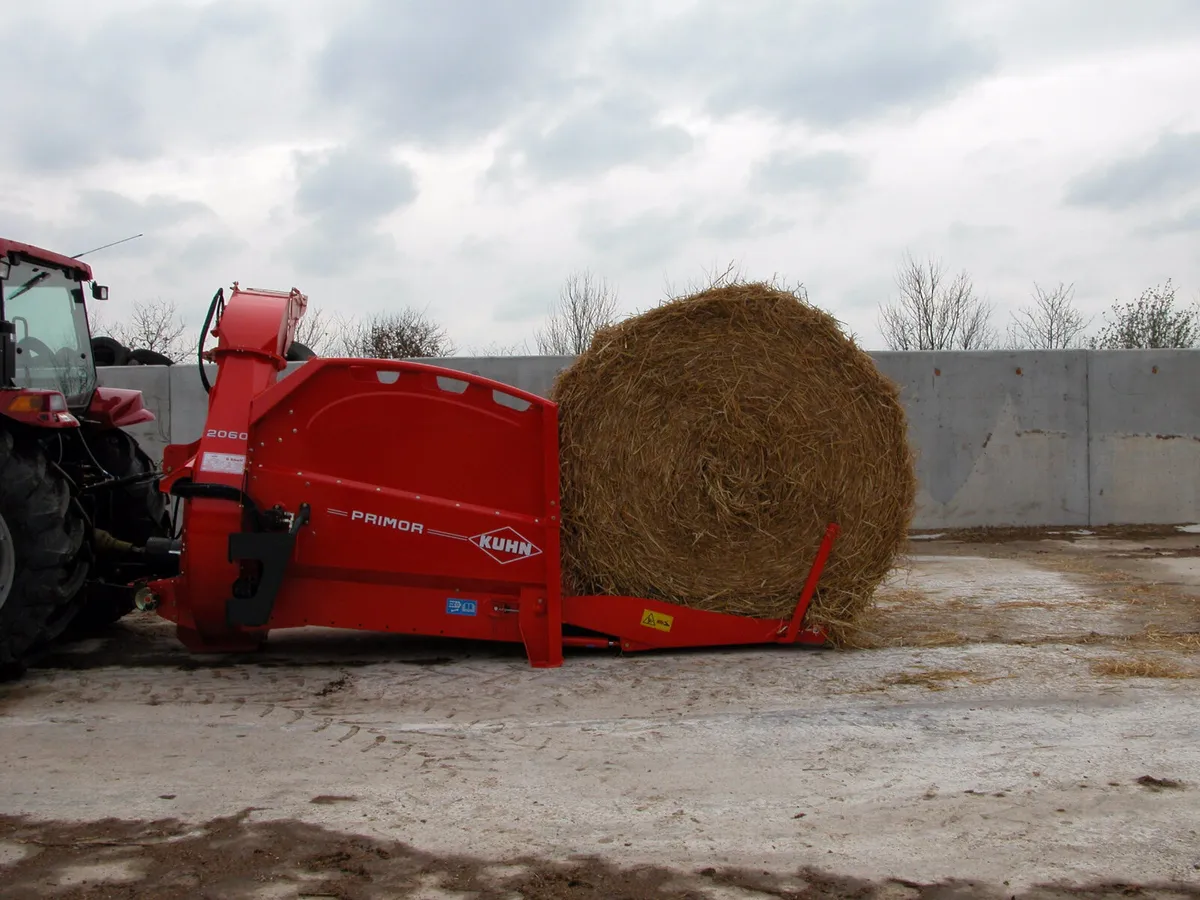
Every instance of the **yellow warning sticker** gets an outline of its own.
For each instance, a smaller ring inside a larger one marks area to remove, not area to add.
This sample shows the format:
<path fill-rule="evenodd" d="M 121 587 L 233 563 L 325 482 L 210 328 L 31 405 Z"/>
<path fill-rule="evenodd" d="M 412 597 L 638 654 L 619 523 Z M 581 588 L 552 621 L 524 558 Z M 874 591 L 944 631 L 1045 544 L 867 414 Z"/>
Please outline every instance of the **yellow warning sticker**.
<path fill-rule="evenodd" d="M 643 611 L 643 615 L 641 619 L 641 624 L 646 627 L 665 632 L 670 632 L 673 625 L 673 616 L 655 612 L 648 609 Z"/>

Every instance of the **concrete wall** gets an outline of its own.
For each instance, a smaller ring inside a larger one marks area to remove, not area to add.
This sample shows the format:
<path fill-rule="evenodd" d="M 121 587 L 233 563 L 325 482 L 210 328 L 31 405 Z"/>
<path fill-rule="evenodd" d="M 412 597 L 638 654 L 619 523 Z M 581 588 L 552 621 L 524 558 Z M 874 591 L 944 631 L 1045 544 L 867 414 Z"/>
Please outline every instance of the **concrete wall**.
<path fill-rule="evenodd" d="M 1200 350 L 1165 350 L 1149 352 L 1108 351 L 1089 354 L 1089 476 L 1092 525 L 1132 522 L 1200 522 Z"/>
<path fill-rule="evenodd" d="M 919 487 L 915 528 L 956 528 L 983 525 L 1085 525 L 1089 523 L 1087 375 L 1086 353 L 874 353 L 879 369 L 899 385 L 909 420 L 910 439 L 917 455 Z"/>
<path fill-rule="evenodd" d="M 899 385 L 909 419 L 910 439 L 917 455 L 919 490 L 914 528 L 933 529 L 990 526 L 1180 523 L 1200 521 L 1200 350 L 944 353 L 872 353 L 881 371 Z M 156 459 L 168 442 L 185 443 L 200 437 L 208 401 L 194 364 L 167 368 L 131 367 L 101 370 L 101 383 L 142 389 L 160 421 L 131 429 Z M 487 377 L 545 397 L 557 373 L 570 364 L 571 357 L 459 358 L 438 360 L 438 365 Z"/>

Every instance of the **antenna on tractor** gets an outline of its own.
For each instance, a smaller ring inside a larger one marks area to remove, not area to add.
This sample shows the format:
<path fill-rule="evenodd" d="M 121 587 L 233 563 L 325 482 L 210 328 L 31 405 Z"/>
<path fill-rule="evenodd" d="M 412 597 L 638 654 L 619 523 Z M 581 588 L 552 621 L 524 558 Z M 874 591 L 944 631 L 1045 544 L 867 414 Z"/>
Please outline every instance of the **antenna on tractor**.
<path fill-rule="evenodd" d="M 115 246 L 143 236 L 144 235 L 140 233 L 135 235 L 97 247 L 75 255 L 70 258 L 77 259 L 82 257 L 82 256 Z"/>

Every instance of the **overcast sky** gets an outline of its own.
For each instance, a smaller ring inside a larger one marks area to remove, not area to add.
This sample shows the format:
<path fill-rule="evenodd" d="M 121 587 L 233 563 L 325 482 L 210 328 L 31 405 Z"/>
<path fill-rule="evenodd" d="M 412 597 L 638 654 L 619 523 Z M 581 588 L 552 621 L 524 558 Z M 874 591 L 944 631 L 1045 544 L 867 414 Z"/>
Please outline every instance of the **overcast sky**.
<path fill-rule="evenodd" d="M 879 0 L 809 3 L 798 0 L 261 0 L 166 2 L 43 0 L 6 10 L 0 72 L 6 90 L 0 173 L 0 234 L 73 253 L 138 232 L 146 237 L 88 257 L 112 292 L 103 317 L 116 319 L 134 300 L 173 299 L 196 326 L 218 286 L 301 287 L 316 306 L 355 315 L 413 304 L 446 324 L 461 353 L 530 339 L 571 271 L 587 267 L 618 285 L 624 310 L 641 310 L 732 259 L 750 276 L 804 281 L 813 301 L 837 314 L 869 348 L 881 347 L 877 305 L 895 295 L 895 269 L 905 251 L 938 255 L 951 270 L 966 268 L 996 308 L 999 327 L 1038 283 L 1075 282 L 1078 304 L 1095 313 L 1171 277 L 1186 302 L 1200 296 L 1200 7 L 1198 0 Z"/>

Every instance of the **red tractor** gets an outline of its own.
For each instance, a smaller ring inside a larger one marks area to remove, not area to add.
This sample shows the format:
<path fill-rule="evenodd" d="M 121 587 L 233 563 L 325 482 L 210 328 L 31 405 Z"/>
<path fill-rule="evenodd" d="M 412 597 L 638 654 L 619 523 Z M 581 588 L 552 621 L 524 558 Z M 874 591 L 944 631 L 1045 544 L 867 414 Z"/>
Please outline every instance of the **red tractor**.
<path fill-rule="evenodd" d="M 138 391 L 99 387 L 87 317 L 87 297 L 106 299 L 107 289 L 94 283 L 91 267 L 73 258 L 0 237 L 0 673 L 20 673 L 33 655 L 64 634 L 86 634 L 113 622 L 133 608 L 133 582 L 177 571 L 167 497 L 158 490 L 156 466 L 123 427 L 154 419 Z"/>

